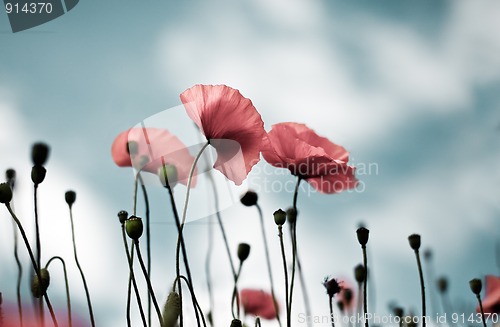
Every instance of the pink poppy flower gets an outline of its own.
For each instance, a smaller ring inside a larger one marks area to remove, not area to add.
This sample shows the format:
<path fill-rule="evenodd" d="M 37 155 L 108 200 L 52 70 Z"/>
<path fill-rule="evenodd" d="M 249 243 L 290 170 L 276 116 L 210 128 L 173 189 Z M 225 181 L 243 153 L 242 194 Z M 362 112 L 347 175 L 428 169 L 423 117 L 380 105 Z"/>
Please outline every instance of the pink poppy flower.
<path fill-rule="evenodd" d="M 196 85 L 183 92 L 180 96 L 188 115 L 200 129 L 212 146 L 216 149 L 217 157 L 214 167 L 237 185 L 241 184 L 252 168 L 260 159 L 261 146 L 265 132 L 262 119 L 250 100 L 242 96 L 238 90 L 224 85 Z"/>
<path fill-rule="evenodd" d="M 172 186 L 176 181 L 186 185 L 190 171 L 194 158 L 189 152 L 185 145 L 174 135 L 169 132 L 165 129 L 155 128 L 132 128 L 119 134 L 115 139 L 112 145 L 112 157 L 115 163 L 121 167 L 134 167 L 137 171 L 141 170 L 157 174 L 160 167 L 162 167 L 162 163 L 173 165 L 177 168 L 177 181 L 168 180 Z M 129 142 L 135 142 L 137 148 L 131 151 L 136 153 L 130 156 L 128 146 Z M 195 173 L 191 185 L 192 186 L 196 185 Z"/>
<path fill-rule="evenodd" d="M 261 290 L 253 289 L 242 289 L 240 292 L 240 301 L 243 308 L 245 314 L 251 314 L 266 319 L 270 320 L 276 318 L 276 312 L 274 304 L 272 295 Z M 279 305 L 278 308 L 278 314 L 279 312 Z"/>
<path fill-rule="evenodd" d="M 332 143 L 327 139 L 317 135 L 314 131 L 303 124 L 289 122 L 274 124 L 264 141 L 262 153 L 267 162 L 276 167 L 289 169 L 292 174 L 305 179 L 313 187 L 320 192 L 329 194 L 336 193 L 353 188 L 357 185 L 357 180 L 355 176 L 355 168 L 346 164 L 349 159 L 349 154 L 342 146 Z"/>
<path fill-rule="evenodd" d="M 1 306 L 0 326 L 10 327 L 21 326 L 19 318 L 19 314 L 17 306 L 17 303 L 5 301 Z M 34 327 L 42 326 L 38 319 L 34 314 L 31 306 L 27 305 L 23 305 L 23 326 Z M 65 310 L 55 308 L 55 314 L 59 327 L 68 327 L 69 325 L 67 311 Z M 72 327 L 80 327 L 89 326 L 90 323 L 85 324 L 79 314 L 75 312 L 72 312 Z M 52 326 L 52 318 L 47 310 L 45 313 L 45 322 L 44 326 Z"/>
<path fill-rule="evenodd" d="M 492 275 L 486 275 L 486 285 L 485 296 L 482 301 L 483 307 L 484 312 L 492 314 L 496 313 L 500 313 L 500 278 Z M 481 312 L 479 306 L 477 308 L 477 312 Z"/>

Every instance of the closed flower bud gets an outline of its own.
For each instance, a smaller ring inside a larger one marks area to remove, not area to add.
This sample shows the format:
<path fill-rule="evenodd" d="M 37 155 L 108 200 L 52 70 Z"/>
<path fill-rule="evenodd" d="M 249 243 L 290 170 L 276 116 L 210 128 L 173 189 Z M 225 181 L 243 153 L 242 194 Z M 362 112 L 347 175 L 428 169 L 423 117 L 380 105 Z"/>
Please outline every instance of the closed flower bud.
<path fill-rule="evenodd" d="M 358 264 L 354 269 L 354 273 L 355 279 L 358 283 L 360 283 L 364 282 L 366 276 L 366 272 L 365 268 L 362 264 Z"/>
<path fill-rule="evenodd" d="M 258 196 L 256 192 L 252 191 L 247 191 L 240 199 L 241 203 L 244 205 L 249 207 L 257 204 L 258 198 Z"/>
<path fill-rule="evenodd" d="M 469 281 L 470 288 L 473 293 L 477 295 L 479 295 L 482 289 L 482 283 L 480 279 L 473 279 Z"/>
<path fill-rule="evenodd" d="M 43 296 L 45 293 L 50 284 L 50 275 L 48 270 L 44 268 L 43 267 L 40 271 L 41 282 L 39 279 L 37 274 L 36 276 L 36 273 L 32 281 L 31 288 L 32 293 L 35 298 L 39 298 Z"/>
<path fill-rule="evenodd" d="M 275 223 L 278 225 L 283 225 L 286 221 L 286 214 L 283 210 L 279 209 L 278 210 L 274 212 L 273 216 L 274 216 Z"/>
<path fill-rule="evenodd" d="M 142 235 L 143 231 L 143 226 L 142 219 L 138 217 L 134 216 L 131 216 L 126 222 L 126 232 L 129 237 L 134 240 L 138 240 Z"/>
<path fill-rule="evenodd" d="M 12 199 L 12 195 L 13 196 L 11 187 L 6 183 L 1 183 L 0 186 L 0 202 L 5 204 L 9 203 Z"/>
<path fill-rule="evenodd" d="M 34 184 L 37 185 L 43 182 L 45 178 L 46 174 L 46 169 L 42 166 L 40 165 L 36 165 L 32 167 L 31 176 L 31 178 Z"/>
<path fill-rule="evenodd" d="M 177 292 L 171 291 L 168 297 L 163 310 L 163 327 L 172 327 L 176 326 L 176 323 L 181 311 L 181 306 L 179 294 Z"/>
<path fill-rule="evenodd" d="M 138 143 L 134 141 L 128 141 L 126 147 L 127 145 L 127 151 L 130 155 L 131 156 L 135 156 L 138 152 Z"/>
<path fill-rule="evenodd" d="M 362 247 L 365 247 L 368 241 L 369 237 L 369 231 L 368 229 L 364 227 L 361 227 L 356 230 L 358 241 Z"/>
<path fill-rule="evenodd" d="M 39 142 L 40 143 L 35 143 L 32 148 L 32 161 L 35 166 L 37 165 L 41 166 L 45 164 L 48 158 L 49 152 L 49 147 L 47 144 Z"/>
<path fill-rule="evenodd" d="M 238 246 L 237 254 L 239 259 L 241 262 L 245 261 L 248 257 L 250 253 L 250 249 L 251 249 L 250 245 L 245 243 L 240 243 Z"/>
<path fill-rule="evenodd" d="M 161 183 L 164 187 L 168 187 L 166 181 L 168 181 L 168 185 L 171 189 L 172 188 L 177 184 L 178 180 L 178 173 L 177 168 L 173 165 L 169 164 L 165 164 L 164 166 L 158 168 L 158 172 L 157 173 L 159 177 Z"/>
<path fill-rule="evenodd" d="M 442 277 L 437 280 L 437 284 L 439 292 L 444 294 L 445 293 L 447 292 L 448 286 L 448 282 L 447 278 L 443 277 Z"/>
<path fill-rule="evenodd" d="M 286 212 L 287 216 L 287 221 L 292 224 L 296 222 L 297 216 L 297 210 L 292 207 L 290 208 L 288 208 Z"/>
<path fill-rule="evenodd" d="M 119 220 L 121 224 L 125 224 L 125 223 L 128 218 L 128 212 L 124 210 L 120 210 L 122 211 L 119 211 L 117 215 L 118 215 Z"/>
<path fill-rule="evenodd" d="M 230 327 L 242 327 L 242 322 L 238 319 L 233 319 L 231 323 Z"/>
<path fill-rule="evenodd" d="M 340 292 L 341 290 L 340 286 L 336 279 L 333 278 L 329 280 L 326 277 L 323 283 L 323 284 L 327 291 L 328 296 L 331 298 L 336 294 Z"/>
<path fill-rule="evenodd" d="M 421 245 L 421 239 L 420 235 L 416 234 L 413 234 L 408 237 L 409 243 L 412 249 L 416 251 L 418 251 Z"/>
<path fill-rule="evenodd" d="M 15 185 L 16 173 L 17 172 L 13 169 L 7 169 L 6 172 L 6 178 L 7 182 L 11 187 L 13 189 Z"/>
<path fill-rule="evenodd" d="M 65 200 L 67 204 L 71 207 L 76 200 L 76 194 L 75 192 L 70 190 L 65 193 Z"/>

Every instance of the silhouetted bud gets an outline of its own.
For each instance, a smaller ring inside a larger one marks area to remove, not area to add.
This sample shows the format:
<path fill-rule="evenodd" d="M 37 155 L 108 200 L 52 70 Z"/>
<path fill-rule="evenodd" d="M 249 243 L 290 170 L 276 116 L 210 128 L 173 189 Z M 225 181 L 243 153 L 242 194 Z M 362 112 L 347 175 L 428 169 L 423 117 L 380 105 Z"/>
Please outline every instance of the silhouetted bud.
<path fill-rule="evenodd" d="M 287 221 L 292 224 L 296 222 L 297 216 L 297 211 L 292 207 L 290 208 L 288 208 L 286 212 L 287 216 Z"/>
<path fill-rule="evenodd" d="M 444 294 L 445 293 L 447 292 L 448 286 L 448 282 L 447 278 L 443 277 L 442 277 L 437 280 L 437 284 L 439 292 Z"/>
<path fill-rule="evenodd" d="M 71 207 L 76 200 L 76 193 L 74 191 L 70 190 L 65 193 L 65 200 L 67 204 Z"/>
<path fill-rule="evenodd" d="M 393 310 L 394 316 L 401 318 L 403 317 L 404 312 L 403 308 L 399 307 L 395 307 Z"/>
<path fill-rule="evenodd" d="M 119 211 L 117 215 L 118 215 L 119 220 L 121 224 L 124 224 L 128 218 L 128 212 L 124 210 L 120 210 L 122 211 Z"/>
<path fill-rule="evenodd" d="M 233 319 L 231 323 L 230 327 L 242 327 L 242 322 L 238 319 Z"/>
<path fill-rule="evenodd" d="M 5 204 L 9 203 L 12 199 L 12 195 L 13 196 L 11 187 L 6 183 L 0 183 L 0 202 Z"/>
<path fill-rule="evenodd" d="M 360 283 L 364 282 L 366 276 L 366 272 L 365 268 L 362 264 L 358 264 L 354 269 L 354 273 L 355 279 L 358 283 Z"/>
<path fill-rule="evenodd" d="M 327 293 L 331 299 L 335 294 L 336 294 L 340 292 L 341 290 L 340 286 L 336 279 L 332 278 L 329 281 L 328 278 L 325 278 L 323 284 L 327 291 Z"/>
<path fill-rule="evenodd" d="M 256 192 L 248 190 L 240 199 L 241 203 L 244 205 L 249 207 L 250 206 L 256 205 L 258 200 L 258 196 Z"/>
<path fill-rule="evenodd" d="M 31 176 L 31 178 L 34 184 L 37 185 L 43 182 L 45 178 L 46 174 L 46 170 L 43 166 L 37 165 L 36 165 L 32 167 Z"/>
<path fill-rule="evenodd" d="M 40 143 L 35 143 L 32 148 L 32 161 L 35 166 L 40 165 L 38 166 L 43 166 L 46 162 L 48 158 L 49 152 L 49 147 L 47 144 L 39 142 Z"/>
<path fill-rule="evenodd" d="M 430 249 L 426 249 L 423 254 L 425 260 L 428 261 L 432 259 L 432 251 Z"/>
<path fill-rule="evenodd" d="M 482 283 L 480 279 L 473 279 L 469 281 L 470 288 L 473 293 L 477 295 L 479 295 L 482 289 Z"/>
<path fill-rule="evenodd" d="M 362 247 L 365 247 L 368 241 L 369 237 L 369 231 L 368 229 L 364 227 L 361 227 L 356 230 L 358 241 Z"/>
<path fill-rule="evenodd" d="M 135 216 L 131 216 L 126 222 L 126 232 L 129 237 L 134 240 L 138 240 L 142 235 L 143 231 L 143 223 L 141 218 Z"/>
<path fill-rule="evenodd" d="M 32 280 L 31 289 L 32 293 L 35 298 L 39 298 L 43 296 L 45 293 L 50 284 L 50 275 L 48 270 L 44 268 L 43 267 L 40 271 L 41 283 L 36 273 Z"/>
<path fill-rule="evenodd" d="M 12 187 L 10 188 L 14 189 L 16 177 L 16 171 L 13 169 L 7 169 L 6 172 L 6 177 L 7 183 Z"/>
<path fill-rule="evenodd" d="M 251 249 L 250 245 L 245 243 L 240 243 L 238 246 L 237 254 L 239 259 L 241 262 L 245 261 L 248 257 L 250 253 L 250 249 Z"/>
<path fill-rule="evenodd" d="M 283 210 L 279 209 L 278 210 L 274 212 L 273 216 L 274 216 L 275 223 L 278 225 L 283 225 L 286 221 L 286 214 Z"/>
<path fill-rule="evenodd" d="M 161 184 L 165 187 L 167 187 L 166 181 L 168 181 L 168 186 L 171 188 L 175 187 L 178 181 L 178 172 L 176 166 L 169 164 L 165 164 L 165 165 L 158 168 L 158 172 L 157 173 L 159 177 Z M 166 177 L 165 179 L 165 175 L 166 173 Z"/>
<path fill-rule="evenodd" d="M 408 237 L 409 243 L 412 249 L 416 251 L 418 251 L 421 245 L 421 239 L 420 235 L 416 234 L 413 234 Z"/>

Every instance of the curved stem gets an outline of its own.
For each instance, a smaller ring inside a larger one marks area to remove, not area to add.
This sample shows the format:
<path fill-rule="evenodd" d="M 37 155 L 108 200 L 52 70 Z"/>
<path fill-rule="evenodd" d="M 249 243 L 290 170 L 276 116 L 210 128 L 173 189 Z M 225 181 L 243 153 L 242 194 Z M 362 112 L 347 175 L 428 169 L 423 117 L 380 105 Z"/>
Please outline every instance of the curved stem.
<path fill-rule="evenodd" d="M 149 290 L 151 294 L 151 296 L 160 324 L 161 327 L 163 324 L 161 313 L 152 287 L 150 279 L 148 277 L 147 272 L 142 256 L 139 245 L 139 241 L 138 240 L 134 240 L 134 245 L 137 250 L 137 256 L 139 260 L 140 264 L 142 270 Z"/>
<path fill-rule="evenodd" d="M 284 272 L 285 282 L 285 299 L 289 299 L 288 279 L 288 275 L 285 250 L 283 238 L 282 225 L 278 225 L 279 235 L 280 241 L 280 245 L 282 256 Z M 287 327 L 291 327 L 289 304 L 288 300 L 284 302 L 286 302 L 287 322 Z"/>
<path fill-rule="evenodd" d="M 129 251 L 124 224 L 122 224 L 121 227 L 122 233 L 122 237 L 127 257 L 129 268 L 129 280 L 127 300 L 127 323 L 129 327 L 131 326 L 130 319 L 130 298 L 131 296 L 130 287 L 131 283 L 133 285 L 139 310 L 144 327 L 148 326 L 147 324 L 144 312 L 140 295 L 135 277 L 133 266 L 134 249 L 133 245 L 131 251 Z"/>
<path fill-rule="evenodd" d="M 335 327 L 334 321 L 333 306 L 333 297 L 331 296 L 329 296 L 329 305 L 330 315 L 330 319 L 332 327 Z"/>
<path fill-rule="evenodd" d="M 34 182 L 34 207 L 35 227 L 36 259 L 37 267 L 41 268 L 41 245 L 39 225 L 38 208 L 38 201 L 37 196 L 38 184 Z M 38 301 L 41 326 L 43 327 L 45 323 L 44 318 L 43 301 L 41 297 Z"/>
<path fill-rule="evenodd" d="M 477 294 L 477 297 L 481 313 L 483 325 L 483 327 L 487 327 L 484 313 L 482 302 L 479 294 Z"/>
<path fill-rule="evenodd" d="M 90 294 L 88 288 L 85 276 L 78 259 L 76 248 L 75 234 L 74 229 L 74 225 L 72 211 L 72 207 L 73 206 L 69 205 L 70 218 L 71 224 L 72 239 L 73 245 L 74 258 L 78 269 L 80 273 L 82 280 L 86 296 L 89 313 L 90 318 L 92 327 L 95 327 L 95 324 L 93 310 L 90 298 Z"/>
<path fill-rule="evenodd" d="M 363 297 L 361 295 L 363 291 L 362 284 L 363 283 L 358 283 L 358 299 L 356 311 L 356 317 L 359 317 L 360 313 L 361 315 L 362 307 L 362 301 Z M 359 324 L 359 319 L 356 319 L 356 327 L 357 327 L 361 324 Z"/>
<path fill-rule="evenodd" d="M 53 260 L 58 260 L 61 262 L 63 269 L 64 276 L 65 286 L 67 301 L 68 319 L 68 323 L 69 327 L 73 326 L 72 325 L 71 303 L 69 287 L 69 283 L 68 281 L 66 265 L 64 259 L 58 256 L 53 256 L 46 264 L 44 269 L 48 269 L 50 264 Z"/>
<path fill-rule="evenodd" d="M 274 287 L 274 283 L 272 273 L 271 263 L 269 253 L 269 249 L 266 235 L 265 231 L 265 227 L 263 217 L 263 213 L 261 208 L 259 204 L 257 203 L 256 205 L 259 215 L 261 227 L 262 236 L 263 238 L 266 257 L 266 261 L 268 270 L 269 279 L 270 281 L 271 293 L 273 300 L 274 307 L 276 315 L 276 318 L 280 327 L 282 326 L 279 314 L 278 306 L 275 294 Z"/>
<path fill-rule="evenodd" d="M 297 247 L 296 230 L 297 220 L 292 225 L 292 270 L 290 285 L 290 292 L 288 302 L 288 320 L 290 320 L 291 316 L 292 305 L 294 285 L 296 267 L 297 253 Z M 299 175 L 294 192 L 293 201 L 293 208 L 295 211 L 297 218 L 298 216 L 297 205 L 297 201 L 299 186 L 302 179 Z"/>
<path fill-rule="evenodd" d="M 426 306 L 425 289 L 423 273 L 420 257 L 419 252 L 418 250 L 415 250 L 415 252 L 418 268 L 419 273 L 421 290 L 422 308 L 422 327 L 426 327 Z"/>
<path fill-rule="evenodd" d="M 150 210 L 148 196 L 144 182 L 141 175 L 140 171 L 136 174 L 140 182 L 143 195 L 145 203 L 146 225 L 146 233 L 147 255 L 146 253 L 147 259 L 147 267 L 148 277 L 151 278 L 151 244 L 150 221 Z M 151 295 L 148 290 L 148 326 L 151 326 Z"/>
<path fill-rule="evenodd" d="M 240 319 L 240 306 L 239 301 L 237 284 L 241 271 L 243 262 L 241 260 L 239 266 L 237 273 L 235 281 L 231 300 L 231 310 L 233 318 L 234 319 Z M 236 301 L 236 313 L 235 315 L 234 308 L 234 304 Z"/>
<path fill-rule="evenodd" d="M 369 323 L 367 318 L 366 320 L 367 310 L 367 282 L 368 276 L 367 259 L 367 255 L 366 246 L 364 245 L 362 246 L 363 258 L 363 263 L 365 271 L 365 276 L 363 284 L 363 293 L 364 311 L 364 315 L 365 327 L 369 327 Z"/>
<path fill-rule="evenodd" d="M 39 269 L 36 263 L 36 260 L 30 245 L 23 227 L 19 220 L 13 211 L 9 203 L 5 203 L 6 206 L 13 219 L 17 225 L 22 237 L 26 247 L 36 274 L 39 280 L 42 280 Z M 53 323 L 55 327 L 58 327 L 57 319 L 56 318 L 50 301 L 48 296 L 45 291 L 43 295 L 52 318 Z"/>
<path fill-rule="evenodd" d="M 201 317 L 203 326 L 206 327 L 207 327 L 205 318 L 203 314 L 203 312 L 196 298 L 192 284 L 189 283 L 188 279 L 182 275 L 179 276 L 175 279 L 178 280 L 184 280 L 190 292 L 190 294 L 193 299 L 193 303 L 195 303 L 195 311 L 196 309 L 199 313 Z M 175 280 L 174 283 L 175 285 Z"/>
<path fill-rule="evenodd" d="M 22 264 L 19 257 L 18 248 L 18 237 L 16 225 L 14 221 L 12 221 L 13 226 L 14 246 L 14 256 L 16 263 L 18 271 L 16 285 L 16 291 L 18 311 L 19 312 L 20 326 L 22 327 L 23 325 L 22 299 L 21 298 L 21 288 L 23 269 Z M 12 206 L 13 208 L 13 203 Z"/>
<path fill-rule="evenodd" d="M 193 162 L 188 178 L 186 196 L 183 211 L 182 218 L 179 231 L 176 249 L 176 276 L 180 276 L 180 249 L 181 241 L 183 238 L 183 230 L 186 218 L 188 205 L 191 186 L 192 179 L 196 165 L 201 156 L 203 152 L 208 146 L 210 142 L 206 142 L 203 146 Z M 181 290 L 180 283 L 179 286 L 179 294 L 181 298 L 181 304 L 180 327 L 183 327 L 182 303 Z"/>

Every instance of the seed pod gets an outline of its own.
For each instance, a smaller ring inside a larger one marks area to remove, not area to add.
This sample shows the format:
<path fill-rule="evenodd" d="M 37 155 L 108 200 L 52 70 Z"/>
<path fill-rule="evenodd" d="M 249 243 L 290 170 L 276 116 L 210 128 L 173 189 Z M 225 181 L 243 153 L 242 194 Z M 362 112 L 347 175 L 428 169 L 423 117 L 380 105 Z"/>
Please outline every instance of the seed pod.
<path fill-rule="evenodd" d="M 283 210 L 279 209 L 278 210 L 274 212 L 273 216 L 274 216 L 275 223 L 278 225 L 283 225 L 286 221 L 286 214 Z"/>
<path fill-rule="evenodd" d="M 131 216 L 126 222 L 126 232 L 129 237 L 134 240 L 138 240 L 142 235 L 143 231 L 143 226 L 142 219 L 138 217 L 134 216 Z"/>

